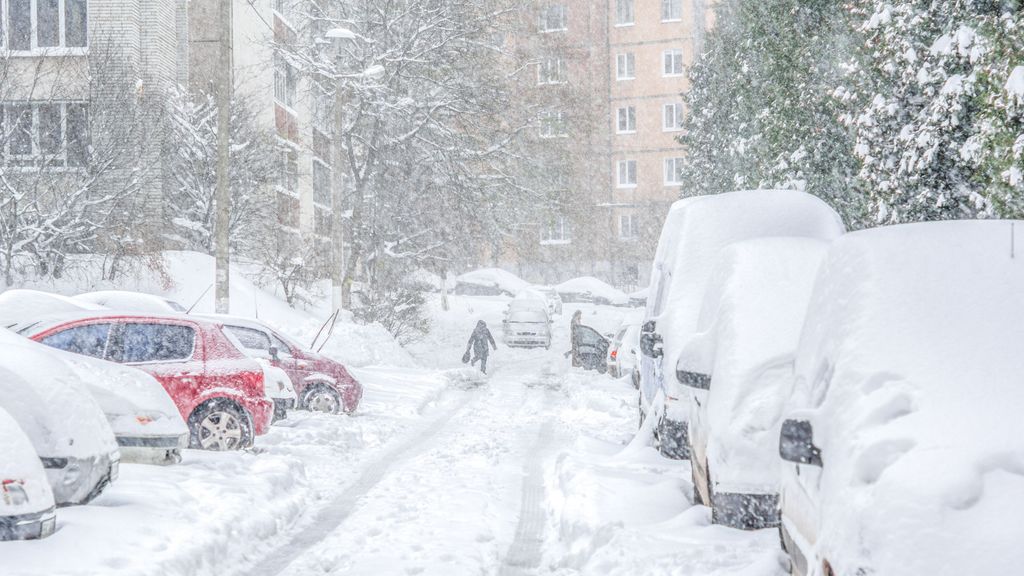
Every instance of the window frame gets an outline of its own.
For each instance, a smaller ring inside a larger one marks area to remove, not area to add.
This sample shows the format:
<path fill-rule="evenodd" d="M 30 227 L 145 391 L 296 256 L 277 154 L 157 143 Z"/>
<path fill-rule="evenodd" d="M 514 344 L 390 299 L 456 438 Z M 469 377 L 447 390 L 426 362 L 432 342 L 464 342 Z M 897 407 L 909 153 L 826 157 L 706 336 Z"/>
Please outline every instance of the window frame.
<path fill-rule="evenodd" d="M 663 172 L 664 184 L 666 187 L 673 186 L 680 186 L 684 182 L 682 182 L 680 166 L 685 159 L 682 157 L 669 157 L 663 159 Z M 670 174 L 675 179 L 669 180 Z M 670 163 L 671 165 L 672 171 L 670 172 Z"/>
<path fill-rule="evenodd" d="M 662 132 L 677 132 L 682 131 L 682 124 L 684 109 L 684 104 L 681 102 L 668 102 L 663 104 L 662 109 Z M 671 126 L 668 121 L 669 119 L 668 111 L 670 108 L 673 111 L 672 114 L 675 121 Z"/>
<path fill-rule="evenodd" d="M 546 224 L 541 226 L 540 235 L 540 245 L 564 245 L 571 244 L 572 240 L 571 231 L 568 221 L 564 215 L 559 214 L 550 218 Z M 553 233 L 557 230 L 557 234 Z"/>
<path fill-rule="evenodd" d="M 564 59 L 560 56 L 545 56 L 537 63 L 537 69 L 538 85 L 557 85 L 567 83 L 566 67 Z"/>
<path fill-rule="evenodd" d="M 636 22 L 636 11 L 635 0 L 616 0 L 615 13 L 615 27 L 627 27 L 634 26 Z M 622 20 L 624 11 L 628 17 L 628 20 Z"/>
<path fill-rule="evenodd" d="M 541 139 L 568 138 L 566 115 L 563 110 L 547 110 L 542 113 L 540 117 L 540 125 L 538 129 L 538 134 Z"/>
<path fill-rule="evenodd" d="M 683 5 L 682 0 L 661 0 L 661 23 L 668 23 L 681 22 L 683 19 Z M 671 6 L 676 10 L 678 10 L 678 15 L 674 17 L 666 17 L 666 7 Z"/>
<path fill-rule="evenodd" d="M 623 52 L 616 54 L 616 81 L 627 81 L 636 79 L 635 52 Z"/>
<path fill-rule="evenodd" d="M 629 212 L 631 213 L 619 213 L 619 240 L 633 240 L 639 237 L 637 228 L 636 217 L 635 213 Z M 623 225 L 628 221 L 628 226 Z"/>
<path fill-rule="evenodd" d="M 200 332 L 196 327 L 185 323 L 156 321 L 141 319 L 131 319 L 115 322 L 116 335 L 113 331 L 108 341 L 107 350 L 103 359 L 121 364 L 131 366 L 172 363 L 181 363 L 193 361 L 198 347 L 198 342 L 201 337 Z M 132 362 L 124 361 L 124 337 L 125 331 L 129 325 L 138 325 L 175 326 L 190 330 L 192 334 L 192 346 L 188 355 L 183 358 L 138 361 Z M 121 359 L 113 359 L 111 345 L 115 338 L 120 348 Z"/>
<path fill-rule="evenodd" d="M 636 159 L 622 159 L 617 161 L 616 175 L 616 182 L 617 188 L 622 189 L 636 188 L 638 184 L 638 164 Z"/>
<path fill-rule="evenodd" d="M 0 166 L 18 170 L 37 170 L 80 171 L 87 168 L 89 161 L 89 151 L 91 135 L 89 102 L 79 100 L 13 100 L 0 103 L 0 131 L 6 131 L 8 124 L 15 117 L 8 112 L 14 107 L 27 107 L 29 112 L 28 116 L 29 132 L 29 152 L 25 154 L 13 154 L 12 149 L 14 128 L 0 140 Z M 58 148 L 56 152 L 45 152 L 42 147 L 44 136 L 42 129 L 41 111 L 44 106 L 58 107 L 60 116 Z M 72 134 L 70 120 L 72 108 L 80 108 L 84 111 L 83 118 L 83 135 L 82 150 L 72 150 Z M 75 158 L 79 152 L 84 156 L 80 162 Z"/>
<path fill-rule="evenodd" d="M 110 320 L 100 320 L 79 323 L 51 332 L 44 337 L 40 339 L 40 343 L 51 347 L 55 349 L 88 357 L 102 360 L 107 358 L 107 353 L 109 349 L 117 324 Z M 64 348 L 59 348 L 47 342 L 50 339 L 67 333 L 71 331 L 86 329 L 91 328 L 96 326 L 107 326 L 107 332 L 102 351 L 99 356 L 93 356 L 80 352 L 73 352 Z"/>
<path fill-rule="evenodd" d="M 680 77 L 685 75 L 686 69 L 683 50 L 678 48 L 664 50 L 662 53 L 662 77 Z M 679 72 L 674 72 L 677 58 L 678 56 Z M 671 67 L 672 72 L 667 71 Z M 669 66 L 670 61 L 672 66 Z"/>
<path fill-rule="evenodd" d="M 0 0 L 0 51 L 4 51 L 12 57 L 57 56 L 83 56 L 88 55 L 90 44 L 90 25 L 88 0 L 70 0 L 85 2 L 84 39 L 84 46 L 67 46 L 67 12 L 69 0 L 57 0 L 57 22 L 58 46 L 39 46 L 38 30 L 38 12 L 39 0 L 26 0 L 29 4 L 29 18 L 31 26 L 29 33 L 29 49 L 11 49 L 10 39 L 9 14 L 10 0 Z"/>
<path fill-rule="evenodd" d="M 618 107 L 616 111 L 616 134 L 622 135 L 637 134 L 637 118 L 636 107 L 631 104 L 626 106 Z"/>
<path fill-rule="evenodd" d="M 564 32 L 568 30 L 568 5 L 558 2 L 552 2 L 542 5 L 539 14 L 538 31 L 541 33 L 547 33 Z M 560 13 L 559 23 L 560 27 L 548 27 L 551 22 L 551 16 L 550 11 L 557 8 Z"/>

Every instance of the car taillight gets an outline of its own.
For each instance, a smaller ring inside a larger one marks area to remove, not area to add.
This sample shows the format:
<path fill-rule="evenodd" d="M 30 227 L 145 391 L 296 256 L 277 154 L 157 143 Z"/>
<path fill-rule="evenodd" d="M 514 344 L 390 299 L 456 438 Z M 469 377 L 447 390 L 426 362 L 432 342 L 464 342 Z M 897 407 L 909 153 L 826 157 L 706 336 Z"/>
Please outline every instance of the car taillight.
<path fill-rule="evenodd" d="M 28 498 L 24 488 L 24 480 L 6 479 L 0 482 L 0 491 L 2 491 L 4 503 L 9 506 L 19 506 L 28 503 Z"/>
<path fill-rule="evenodd" d="M 610 355 L 613 360 L 617 358 L 617 350 L 613 350 Z"/>

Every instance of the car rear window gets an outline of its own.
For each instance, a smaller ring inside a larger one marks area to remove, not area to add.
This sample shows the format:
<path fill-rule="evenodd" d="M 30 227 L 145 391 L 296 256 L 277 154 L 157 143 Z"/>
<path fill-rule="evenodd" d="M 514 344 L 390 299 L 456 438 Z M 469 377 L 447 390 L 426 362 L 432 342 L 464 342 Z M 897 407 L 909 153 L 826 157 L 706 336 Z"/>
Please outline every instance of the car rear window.
<path fill-rule="evenodd" d="M 125 363 L 162 362 L 189 359 L 193 354 L 195 335 L 193 328 L 181 325 L 149 323 L 125 323 L 110 358 L 115 361 Z"/>
<path fill-rule="evenodd" d="M 42 339 L 42 343 L 51 347 L 70 352 L 98 358 L 103 358 L 105 352 L 111 325 L 107 323 L 78 326 L 66 329 Z"/>

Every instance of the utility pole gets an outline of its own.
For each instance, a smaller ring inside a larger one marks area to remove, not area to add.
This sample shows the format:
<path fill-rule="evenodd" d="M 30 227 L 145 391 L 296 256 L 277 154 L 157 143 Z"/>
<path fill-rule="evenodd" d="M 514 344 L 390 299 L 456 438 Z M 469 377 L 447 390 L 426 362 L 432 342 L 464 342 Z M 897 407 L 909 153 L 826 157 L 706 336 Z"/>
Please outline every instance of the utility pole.
<path fill-rule="evenodd" d="M 345 116 L 344 111 L 347 104 L 345 81 L 340 77 L 342 68 L 342 55 L 340 51 L 336 59 L 335 70 L 339 77 L 336 81 L 334 108 L 334 159 L 332 163 L 333 175 L 332 243 L 331 277 L 332 281 L 332 306 L 335 310 L 349 307 L 348 292 L 345 288 L 346 277 L 346 269 L 344 243 L 345 239 L 344 216 L 343 212 L 347 162 L 343 142 Z"/>
<path fill-rule="evenodd" d="M 219 18 L 220 30 L 219 53 L 216 81 L 216 91 L 218 126 L 217 131 L 217 145 L 215 239 L 215 296 L 216 312 L 226 314 L 230 312 L 230 239 L 229 230 L 231 211 L 230 180 L 230 125 L 233 82 L 232 65 L 232 0 L 219 0 Z"/>

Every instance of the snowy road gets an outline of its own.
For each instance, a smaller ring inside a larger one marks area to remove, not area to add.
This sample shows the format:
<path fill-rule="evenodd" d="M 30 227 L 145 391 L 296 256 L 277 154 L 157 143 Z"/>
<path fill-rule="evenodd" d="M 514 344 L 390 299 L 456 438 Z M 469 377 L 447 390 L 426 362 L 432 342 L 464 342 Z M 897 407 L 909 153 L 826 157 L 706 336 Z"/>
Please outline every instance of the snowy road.
<path fill-rule="evenodd" d="M 311 574 L 494 576 L 599 574 L 634 575 L 647 574 L 777 576 L 783 573 L 775 532 L 744 533 L 710 525 L 708 510 L 690 505 L 689 467 L 663 458 L 642 442 L 631 442 L 636 434 L 635 392 L 627 381 L 569 369 L 557 344 L 549 351 L 499 349 L 493 359 L 492 374 L 485 382 L 458 363 L 468 334 L 479 317 L 499 327 L 502 301 L 457 299 L 449 316 L 439 313 L 432 336 L 412 350 L 426 369 L 375 367 L 354 372 L 367 388 L 364 401 L 354 418 L 293 413 L 259 441 L 256 453 L 212 454 L 188 451 L 181 465 L 163 468 L 125 465 L 120 480 L 93 505 L 60 510 L 58 533 L 47 540 L 0 545 L 0 575 L 306 576 Z M 584 320 L 608 332 L 621 320 L 622 310 L 589 307 Z M 556 340 L 567 340 L 566 327 L 557 325 Z"/>

